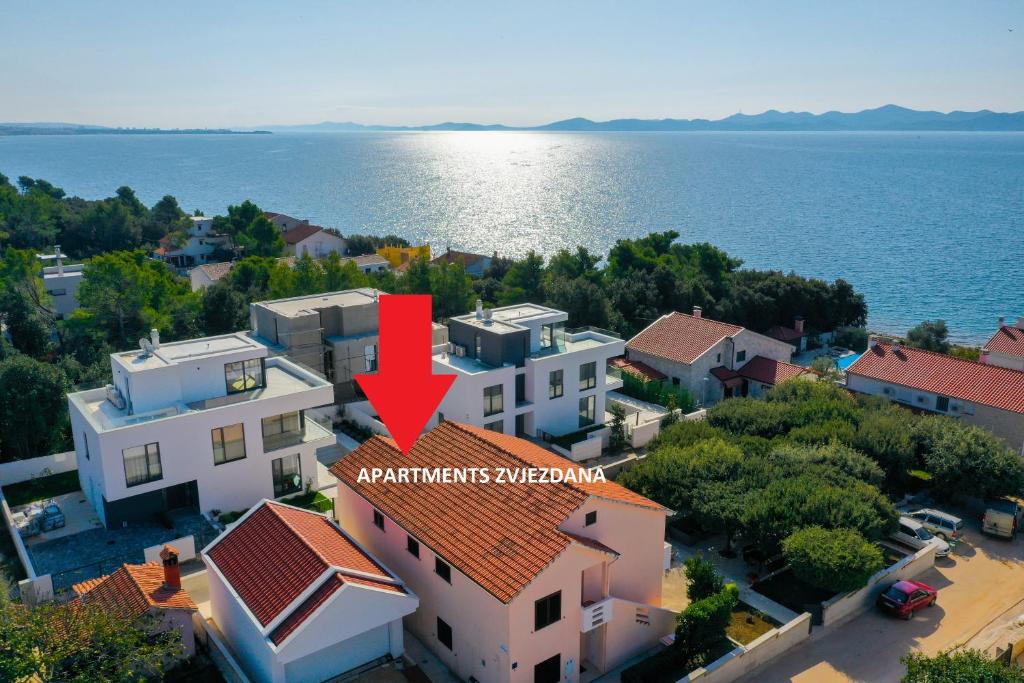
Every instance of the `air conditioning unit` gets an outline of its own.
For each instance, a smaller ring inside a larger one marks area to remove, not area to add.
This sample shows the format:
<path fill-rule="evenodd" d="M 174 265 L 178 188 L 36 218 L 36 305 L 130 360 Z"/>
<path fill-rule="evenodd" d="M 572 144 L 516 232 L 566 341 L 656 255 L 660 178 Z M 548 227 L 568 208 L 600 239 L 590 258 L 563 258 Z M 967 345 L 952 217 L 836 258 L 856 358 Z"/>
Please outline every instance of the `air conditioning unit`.
<path fill-rule="evenodd" d="M 126 405 L 124 399 L 118 388 L 112 384 L 105 385 L 106 399 L 117 408 L 120 410 L 124 410 Z"/>

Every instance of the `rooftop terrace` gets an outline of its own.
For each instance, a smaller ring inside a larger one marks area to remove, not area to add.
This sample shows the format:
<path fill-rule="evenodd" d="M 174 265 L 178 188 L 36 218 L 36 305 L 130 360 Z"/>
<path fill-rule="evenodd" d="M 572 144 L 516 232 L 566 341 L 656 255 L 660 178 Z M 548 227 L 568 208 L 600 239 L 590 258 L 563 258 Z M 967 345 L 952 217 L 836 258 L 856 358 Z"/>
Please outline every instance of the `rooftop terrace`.
<path fill-rule="evenodd" d="M 356 289 L 330 293 L 296 297 L 271 301 L 259 302 L 255 304 L 285 317 L 294 317 L 312 314 L 321 308 L 355 306 L 373 303 L 379 295 L 380 291 L 370 288 Z"/>

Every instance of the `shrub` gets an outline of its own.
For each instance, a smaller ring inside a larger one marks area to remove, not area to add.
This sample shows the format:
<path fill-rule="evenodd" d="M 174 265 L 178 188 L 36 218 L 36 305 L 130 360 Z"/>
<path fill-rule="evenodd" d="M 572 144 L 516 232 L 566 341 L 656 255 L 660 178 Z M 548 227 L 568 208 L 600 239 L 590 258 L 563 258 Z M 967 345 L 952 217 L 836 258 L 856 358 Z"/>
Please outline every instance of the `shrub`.
<path fill-rule="evenodd" d="M 866 350 L 868 342 L 868 332 L 863 328 L 845 328 L 837 332 L 834 343 L 835 345 L 845 347 L 858 352 L 862 352 Z"/>
<path fill-rule="evenodd" d="M 977 649 L 953 652 L 941 652 L 931 657 L 919 652 L 910 653 L 900 660 L 907 666 L 907 674 L 901 679 L 902 683 L 940 683 L 965 681 L 991 683 L 1024 683 L 1024 670 L 1014 666 L 1008 666 L 999 661 L 993 660 Z"/>
<path fill-rule="evenodd" d="M 891 481 L 900 482 L 905 472 L 916 463 L 916 450 L 913 438 L 916 417 L 910 412 L 898 407 L 885 406 L 879 409 L 862 411 L 859 423 L 850 445 L 871 457 L 885 470 Z"/>
<path fill-rule="evenodd" d="M 859 532 L 849 529 L 825 529 L 816 525 L 796 531 L 782 542 L 784 556 L 797 577 L 817 587 L 838 592 L 848 592 L 862 588 L 873 574 L 883 568 L 884 562 L 881 550 L 862 536 Z"/>
<path fill-rule="evenodd" d="M 698 601 L 721 592 L 724 586 L 724 581 L 722 577 L 717 571 L 713 563 L 698 555 L 690 558 L 684 563 L 688 599 L 692 602 Z"/>
<path fill-rule="evenodd" d="M 672 446 L 683 448 L 690 446 L 700 441 L 715 438 L 721 438 L 723 435 L 721 431 L 714 428 L 705 420 L 690 420 L 676 422 L 670 426 L 663 428 L 659 434 L 648 446 L 652 450 L 662 446 Z"/>
<path fill-rule="evenodd" d="M 799 443 L 812 444 L 825 444 L 835 441 L 845 444 L 850 444 L 854 441 L 855 428 L 851 423 L 844 420 L 835 419 L 825 422 L 808 424 L 795 428 L 789 432 L 788 438 Z"/>
<path fill-rule="evenodd" d="M 918 420 L 917 427 L 918 444 L 922 448 L 924 469 L 932 475 L 933 493 L 939 497 L 947 498 L 956 495 L 987 497 L 1019 494 L 1024 486 L 1024 465 L 1019 457 L 1001 440 L 982 428 L 962 423 L 943 416 L 930 416 Z"/>
<path fill-rule="evenodd" d="M 698 601 L 690 603 L 687 607 L 677 618 L 675 647 L 679 649 L 680 659 L 686 662 L 692 662 L 727 638 L 726 630 L 730 623 L 733 610 L 739 602 L 739 592 L 736 584 L 728 584 L 720 592 Z"/>
<path fill-rule="evenodd" d="M 759 436 L 769 438 L 786 433 L 788 426 L 788 413 L 787 406 L 778 402 L 769 402 L 751 398 L 732 398 L 721 402 L 708 412 L 707 420 L 710 425 L 737 435 Z"/>

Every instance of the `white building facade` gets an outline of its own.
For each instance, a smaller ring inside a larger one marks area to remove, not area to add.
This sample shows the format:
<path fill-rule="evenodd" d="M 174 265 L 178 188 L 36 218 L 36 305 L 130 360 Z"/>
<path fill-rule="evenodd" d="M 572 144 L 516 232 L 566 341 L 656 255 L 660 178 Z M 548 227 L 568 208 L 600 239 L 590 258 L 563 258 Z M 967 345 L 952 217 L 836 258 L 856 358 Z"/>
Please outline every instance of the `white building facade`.
<path fill-rule="evenodd" d="M 278 498 L 302 491 L 308 484 L 317 482 L 315 449 L 334 442 L 333 432 L 307 417 L 305 410 L 333 402 L 331 383 L 285 359 L 267 357 L 267 348 L 240 333 L 160 345 L 156 332 L 143 350 L 111 354 L 113 384 L 103 388 L 69 394 L 68 399 L 81 488 L 107 528 L 181 508 L 204 512 L 242 510 L 265 498 Z"/>
<path fill-rule="evenodd" d="M 192 216 L 185 244 L 181 245 L 176 245 L 167 237 L 160 240 L 160 246 L 155 252 L 156 257 L 183 273 L 194 267 L 207 263 L 211 263 L 221 260 L 213 256 L 217 248 L 230 249 L 232 244 L 230 236 L 217 233 L 214 228 L 212 218 L 201 216 Z"/>

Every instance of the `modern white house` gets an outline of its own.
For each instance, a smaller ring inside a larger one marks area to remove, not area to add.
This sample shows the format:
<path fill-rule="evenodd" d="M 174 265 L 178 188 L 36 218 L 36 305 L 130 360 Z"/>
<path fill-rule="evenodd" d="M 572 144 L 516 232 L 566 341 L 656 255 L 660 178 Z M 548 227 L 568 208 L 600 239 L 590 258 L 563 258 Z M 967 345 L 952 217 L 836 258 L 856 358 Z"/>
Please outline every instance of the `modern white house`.
<path fill-rule="evenodd" d="M 373 662 L 400 657 L 404 651 L 402 618 L 414 613 L 420 601 L 402 581 L 335 523 L 321 514 L 266 500 L 254 507 L 202 551 L 208 570 L 212 619 L 228 641 L 248 677 L 257 683 L 318 683 Z"/>
<path fill-rule="evenodd" d="M 284 358 L 268 357 L 268 348 L 240 333 L 162 344 L 155 330 L 150 339 L 139 340 L 143 349 L 111 354 L 112 385 L 67 395 L 81 488 L 105 525 L 111 527 L 176 509 L 235 511 L 245 509 L 265 498 L 277 498 L 302 491 L 308 482 L 317 483 L 316 448 L 334 443 L 334 433 L 307 416 L 306 410 L 334 402 L 330 382 Z"/>
<path fill-rule="evenodd" d="M 736 396 L 758 396 L 779 381 L 800 376 L 817 377 L 805 368 L 789 363 L 795 348 L 789 343 L 734 325 L 702 317 L 701 307 L 694 307 L 692 315 L 675 312 L 664 315 L 627 342 L 625 346 L 627 360 L 653 369 L 662 375 L 674 386 L 681 386 L 687 390 L 698 405 L 712 405 L 725 398 Z"/>
<path fill-rule="evenodd" d="M 40 274 L 47 294 L 52 302 L 54 311 L 59 319 L 65 318 L 79 308 L 78 295 L 78 290 L 84 274 L 84 264 L 78 264 L 65 265 L 63 261 L 68 257 L 60 251 L 60 244 L 56 246 L 53 254 L 41 254 L 37 255 L 43 265 Z M 55 265 L 45 265 L 52 261 Z"/>
<path fill-rule="evenodd" d="M 193 216 L 187 234 L 184 244 L 176 244 L 171 234 L 161 239 L 158 247 L 154 252 L 154 256 L 184 274 L 190 269 L 203 264 L 219 261 L 213 254 L 218 248 L 230 250 L 232 243 L 229 235 L 217 233 L 213 225 L 213 219 L 203 216 Z"/>
<path fill-rule="evenodd" d="M 406 456 L 388 439 L 375 436 L 330 468 L 339 480 L 335 515 L 349 534 L 401 576 L 420 601 L 419 609 L 405 620 L 406 627 L 462 680 L 483 683 L 574 683 L 590 681 L 656 646 L 675 626 L 675 613 L 661 607 L 666 508 L 617 484 L 576 478 L 558 483 L 517 483 L 458 481 L 401 484 L 359 476 L 367 468 L 449 471 L 521 472 L 526 468 L 581 474 L 579 467 L 530 441 L 447 420 L 420 438 Z"/>

